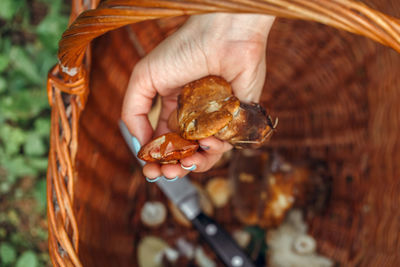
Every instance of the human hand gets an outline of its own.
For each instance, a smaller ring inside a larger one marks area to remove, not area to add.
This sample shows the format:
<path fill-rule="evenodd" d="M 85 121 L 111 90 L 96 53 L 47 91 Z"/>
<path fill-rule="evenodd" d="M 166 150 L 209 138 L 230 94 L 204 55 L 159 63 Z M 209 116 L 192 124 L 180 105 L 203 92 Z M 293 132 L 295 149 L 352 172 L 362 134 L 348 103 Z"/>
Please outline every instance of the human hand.
<path fill-rule="evenodd" d="M 214 75 L 221 76 L 231 83 L 234 94 L 243 102 L 258 102 L 260 97 L 265 79 L 266 70 L 265 55 L 268 34 L 274 20 L 273 16 L 260 15 L 216 13 L 212 14 L 193 16 L 175 33 L 165 40 L 143 59 L 137 63 L 132 73 L 122 108 L 122 118 L 131 132 L 143 146 L 153 137 L 169 132 L 167 125 L 168 117 L 177 106 L 177 98 L 183 85 L 208 75 Z M 189 171 L 204 172 L 213 166 L 220 158 L 224 152 L 232 148 L 230 144 L 212 137 L 198 141 L 203 150 L 187 158 L 181 160 L 181 164 L 175 164 L 161 165 L 153 163 L 149 163 L 144 166 L 143 172 L 150 181 L 162 175 L 170 179 L 186 175 Z M 154 132 L 147 117 L 152 105 L 152 100 L 158 93 L 162 98 L 162 108 L 157 127 Z"/>

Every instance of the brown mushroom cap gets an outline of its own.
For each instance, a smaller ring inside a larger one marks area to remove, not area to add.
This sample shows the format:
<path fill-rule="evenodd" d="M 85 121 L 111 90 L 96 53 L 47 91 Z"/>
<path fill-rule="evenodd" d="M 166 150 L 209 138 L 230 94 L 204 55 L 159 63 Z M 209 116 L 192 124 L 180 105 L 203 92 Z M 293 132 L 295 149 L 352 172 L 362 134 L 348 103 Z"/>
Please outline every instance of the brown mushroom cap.
<path fill-rule="evenodd" d="M 178 108 L 177 115 L 173 114 L 168 124 L 172 128 L 177 119 L 181 136 L 189 140 L 196 140 L 205 138 L 210 136 L 214 136 L 222 140 L 228 141 L 236 147 L 242 148 L 249 147 L 255 148 L 261 146 L 264 142 L 268 140 L 275 127 L 266 112 L 259 104 L 253 103 L 249 104 L 241 102 L 232 94 L 232 89 L 229 83 L 220 77 L 213 76 L 209 76 L 187 84 L 183 89 L 178 101 Z"/>
<path fill-rule="evenodd" d="M 142 147 L 138 154 L 138 158 L 139 158 L 147 162 L 158 162 L 162 164 L 175 163 L 179 160 L 186 157 L 193 155 L 197 150 L 199 146 L 197 142 L 186 140 L 181 137 L 175 133 L 167 133 L 156 138 L 151 141 Z"/>
<path fill-rule="evenodd" d="M 256 148 L 260 146 L 269 139 L 275 127 L 263 108 L 259 104 L 253 103 L 249 104 L 241 102 L 239 110 L 230 123 L 216 134 L 215 137 L 229 142 L 237 148 Z"/>
<path fill-rule="evenodd" d="M 223 128 L 232 120 L 233 116 L 237 111 L 240 105 L 240 101 L 233 95 L 231 86 L 222 78 L 215 76 L 209 76 L 185 85 L 181 94 L 178 99 L 178 121 L 181 134 L 185 139 L 192 140 L 202 139 L 213 135 Z"/>

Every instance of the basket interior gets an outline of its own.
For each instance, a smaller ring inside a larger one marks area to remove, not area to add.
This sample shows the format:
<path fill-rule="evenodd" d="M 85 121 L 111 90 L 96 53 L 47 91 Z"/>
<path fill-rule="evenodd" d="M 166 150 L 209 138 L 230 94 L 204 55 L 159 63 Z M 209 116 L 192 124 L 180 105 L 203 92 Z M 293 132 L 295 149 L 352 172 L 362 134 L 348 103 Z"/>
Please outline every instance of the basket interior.
<path fill-rule="evenodd" d="M 400 57 L 393 51 L 363 38 L 318 24 L 309 22 L 278 19 L 271 32 L 267 55 L 268 73 L 262 101 L 274 117 L 279 117 L 279 129 L 268 146 L 292 158 L 313 157 L 327 160 L 333 178 L 332 193 L 329 206 L 324 213 L 311 219 L 311 234 L 317 239 L 319 251 L 345 266 L 395 266 L 400 260 L 396 253 L 400 247 L 400 213 L 396 210 L 400 189 L 398 161 L 400 157 L 398 135 L 400 127 L 400 92 L 398 85 L 400 80 L 394 70 L 400 68 Z M 90 85 L 91 91 L 88 102 L 79 123 L 79 148 L 77 158 L 77 175 L 74 205 L 78 221 L 80 241 L 79 256 L 84 266 L 136 266 L 135 246 L 141 236 L 149 234 L 149 230 L 141 225 L 138 212 L 146 200 L 166 200 L 155 186 L 146 182 L 123 140 L 118 128 L 122 102 L 131 71 L 136 62 L 176 29 L 186 18 L 177 18 L 143 22 L 110 32 L 94 41 Z M 194 231 L 174 224 L 172 220 L 151 234 L 163 236 L 166 240 L 176 238 L 166 233 L 168 229 L 180 229 L 182 234 L 194 239 L 198 238 Z M 228 229 L 235 227 L 235 221 L 228 209 L 216 214 L 216 219 Z M 392 6 L 391 13 L 395 7 L 400 11 L 400 5 L 386 0 Z M 206 178 L 198 176 L 198 181 L 204 182 Z M 220 170 L 219 175 L 224 175 L 224 170 Z"/>

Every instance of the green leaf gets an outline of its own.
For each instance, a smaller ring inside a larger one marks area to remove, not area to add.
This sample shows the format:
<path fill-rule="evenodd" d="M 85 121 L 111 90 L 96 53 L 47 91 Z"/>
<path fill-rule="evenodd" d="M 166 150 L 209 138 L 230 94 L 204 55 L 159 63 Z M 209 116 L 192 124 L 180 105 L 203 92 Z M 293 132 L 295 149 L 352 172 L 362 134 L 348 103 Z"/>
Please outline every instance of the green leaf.
<path fill-rule="evenodd" d="M 13 18 L 13 17 L 21 6 L 22 6 L 25 1 L 23 0 L 1 0 L 0 3 L 0 17 L 6 20 L 9 20 Z"/>
<path fill-rule="evenodd" d="M 40 210 L 43 211 L 45 210 L 47 202 L 47 197 L 46 199 L 47 193 L 47 188 L 46 181 L 47 180 L 43 179 L 39 181 L 38 181 L 35 187 L 34 195 L 39 205 Z"/>
<path fill-rule="evenodd" d="M 25 154 L 29 156 L 39 156 L 44 154 L 47 150 L 46 146 L 43 141 L 43 140 L 40 136 L 35 133 L 29 133 L 25 141 L 24 150 Z"/>
<path fill-rule="evenodd" d="M 35 253 L 31 251 L 26 251 L 19 257 L 17 263 L 16 262 L 16 267 L 37 267 L 38 265 L 38 261 L 37 257 Z"/>
<path fill-rule="evenodd" d="M 34 129 L 35 133 L 41 136 L 41 137 L 45 137 L 46 139 L 49 137 L 50 129 L 50 118 L 39 118 L 35 120 L 34 125 Z"/>
<path fill-rule="evenodd" d="M 29 157 L 28 162 L 31 167 L 39 171 L 44 171 L 46 170 L 48 165 L 48 161 L 47 157 Z"/>
<path fill-rule="evenodd" d="M 7 86 L 7 82 L 5 78 L 1 77 L 0 78 L 0 94 L 6 91 Z"/>
<path fill-rule="evenodd" d="M 38 26 L 36 32 L 39 38 L 45 47 L 51 51 L 57 51 L 59 41 L 63 32 L 67 27 L 68 23 L 68 19 L 64 16 L 50 12 L 41 22 Z"/>
<path fill-rule="evenodd" d="M 21 47 L 16 46 L 11 48 L 10 55 L 10 61 L 12 64 L 15 70 L 19 72 L 25 76 L 30 82 L 34 84 L 40 85 L 42 84 L 45 77 L 40 77 L 38 69 L 32 57 L 31 57 L 24 51 L 22 47 Z"/>
<path fill-rule="evenodd" d="M 24 157 L 25 156 L 15 156 L 5 161 L 5 166 L 4 166 L 9 177 L 19 177 L 29 175 L 36 175 L 38 174 L 38 170 L 34 168 L 33 168 L 29 165 Z"/>
<path fill-rule="evenodd" d="M 7 243 L 3 243 L 1 244 L 0 245 L 0 255 L 1 263 L 6 264 L 10 264 L 16 261 L 16 251 L 14 247 L 11 244 Z"/>
<path fill-rule="evenodd" d="M 0 54 L 0 72 L 3 72 L 7 67 L 9 63 L 9 58 L 8 54 Z"/>
<path fill-rule="evenodd" d="M 14 121 L 28 120 L 37 115 L 42 111 L 49 108 L 47 96 L 45 90 L 21 90 L 10 94 L 0 98 L 0 114 L 9 120 Z"/>
<path fill-rule="evenodd" d="M 7 155 L 11 155 L 18 154 L 21 146 L 24 143 L 25 139 L 25 135 L 23 131 L 19 128 L 15 127 L 12 127 L 6 124 L 1 127 L 0 128 L 0 139 L 3 140 L 5 148 L 5 152 Z"/>

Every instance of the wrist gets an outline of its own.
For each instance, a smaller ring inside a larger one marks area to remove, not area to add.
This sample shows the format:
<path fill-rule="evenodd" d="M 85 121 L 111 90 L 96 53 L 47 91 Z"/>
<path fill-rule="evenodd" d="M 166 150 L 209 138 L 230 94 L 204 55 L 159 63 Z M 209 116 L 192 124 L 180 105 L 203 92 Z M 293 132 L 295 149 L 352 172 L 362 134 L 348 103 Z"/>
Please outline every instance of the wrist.
<path fill-rule="evenodd" d="M 195 31 L 200 36 L 212 36 L 213 39 L 232 41 L 252 41 L 266 43 L 268 35 L 274 21 L 274 16 L 255 14 L 242 14 L 220 13 L 210 13 L 212 14 L 197 15 L 193 16 L 187 21 L 186 25 L 191 31 Z"/>

